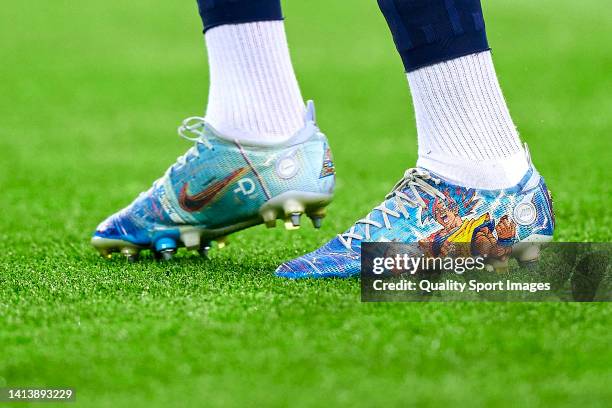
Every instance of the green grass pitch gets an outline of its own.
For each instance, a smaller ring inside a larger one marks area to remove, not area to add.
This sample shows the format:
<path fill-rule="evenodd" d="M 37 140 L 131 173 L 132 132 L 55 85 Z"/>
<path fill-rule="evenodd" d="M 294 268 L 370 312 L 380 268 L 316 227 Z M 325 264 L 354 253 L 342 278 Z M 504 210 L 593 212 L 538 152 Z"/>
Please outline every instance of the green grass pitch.
<path fill-rule="evenodd" d="M 277 263 L 315 248 L 368 212 L 416 160 L 416 132 L 407 84 L 386 25 L 374 1 L 286 1 L 285 10 L 289 44 L 304 96 L 317 101 L 319 123 L 332 142 L 338 174 L 337 196 L 321 231 L 306 227 L 298 231 L 267 230 L 262 226 L 234 235 L 228 248 L 213 252 L 210 263 L 184 251 L 173 263 L 104 261 L 89 247 L 89 235 L 102 218 L 128 203 L 189 147 L 174 131 L 182 118 L 204 111 L 208 84 L 205 49 L 195 2 L 108 1 L 97 3 L 60 1 L 6 2 L 0 13 L 0 305 L 0 386 L 68 386 L 76 388 L 78 402 L 84 406 L 209 406 L 282 405 L 401 406 L 411 402 L 421 405 L 514 406 L 609 406 L 612 395 L 611 307 L 607 304 L 360 304 L 358 280 L 284 281 L 271 275 Z M 559 241 L 611 241 L 610 170 L 612 31 L 609 12 L 599 0 L 485 1 L 485 14 L 497 70 L 514 118 L 555 198 Z"/>

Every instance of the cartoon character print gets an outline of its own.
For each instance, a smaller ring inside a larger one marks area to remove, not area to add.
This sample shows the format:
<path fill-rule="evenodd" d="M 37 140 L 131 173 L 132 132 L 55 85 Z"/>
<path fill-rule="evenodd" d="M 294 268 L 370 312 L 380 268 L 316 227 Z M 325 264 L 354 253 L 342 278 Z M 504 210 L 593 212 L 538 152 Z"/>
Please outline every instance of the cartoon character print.
<path fill-rule="evenodd" d="M 479 255 L 497 258 L 503 258 L 508 256 L 512 250 L 512 245 L 515 241 L 516 231 L 516 223 L 506 215 L 502 216 L 496 223 L 488 212 L 480 215 L 474 215 L 475 209 L 480 200 L 475 195 L 475 190 L 471 189 L 449 188 L 442 193 L 446 196 L 445 201 L 437 197 L 425 201 L 427 205 L 421 212 L 421 222 L 434 221 L 442 227 L 418 242 L 425 255 L 438 257 Z"/>
<path fill-rule="evenodd" d="M 327 144 L 325 145 L 323 161 L 321 172 L 319 178 L 323 178 L 335 174 L 335 169 L 332 156 L 331 150 Z"/>

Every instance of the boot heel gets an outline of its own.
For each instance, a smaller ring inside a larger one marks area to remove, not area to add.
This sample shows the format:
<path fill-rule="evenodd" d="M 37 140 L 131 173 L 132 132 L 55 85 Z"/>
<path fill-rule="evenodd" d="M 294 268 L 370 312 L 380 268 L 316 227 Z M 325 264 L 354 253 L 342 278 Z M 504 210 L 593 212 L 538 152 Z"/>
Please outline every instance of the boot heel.
<path fill-rule="evenodd" d="M 536 268 L 540 258 L 540 249 L 541 245 L 534 243 L 535 244 L 530 244 L 523 248 L 517 251 L 514 255 L 518 262 L 521 268 L 532 269 Z"/>

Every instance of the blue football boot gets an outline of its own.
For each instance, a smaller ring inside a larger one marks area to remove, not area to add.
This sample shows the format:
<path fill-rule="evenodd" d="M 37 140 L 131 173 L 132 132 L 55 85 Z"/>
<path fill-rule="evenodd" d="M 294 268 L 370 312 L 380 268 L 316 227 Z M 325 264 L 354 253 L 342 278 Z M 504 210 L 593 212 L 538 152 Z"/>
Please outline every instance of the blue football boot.
<path fill-rule="evenodd" d="M 555 221 L 551 196 L 542 178 L 531 164 L 530 169 L 516 186 L 501 190 L 479 190 L 453 185 L 432 173 L 420 168 L 407 170 L 403 178 L 387 196 L 385 201 L 375 208 L 364 218 L 358 221 L 349 229 L 315 251 L 280 265 L 276 271 L 277 276 L 296 279 L 300 278 L 351 277 L 359 274 L 361 267 L 361 242 L 392 242 L 418 244 L 421 253 L 431 257 L 443 257 L 459 247 L 473 255 L 486 256 L 493 269 L 506 269 L 510 255 L 527 265 L 538 260 L 540 243 L 552 240 Z M 463 243 L 468 245 L 452 245 L 456 243 Z"/>
<path fill-rule="evenodd" d="M 327 206 L 332 199 L 335 182 L 335 170 L 328 141 L 315 124 L 314 104 L 310 101 L 307 107 L 305 126 L 288 140 L 279 144 L 255 144 L 240 143 L 218 133 L 200 117 L 186 119 L 179 128 L 179 135 L 195 143 L 148 191 L 142 193 L 127 207 L 109 217 L 98 226 L 91 241 L 103 256 L 110 257 L 112 252 L 120 252 L 131 261 L 136 260 L 141 249 L 152 249 L 158 258 L 170 259 L 179 247 L 184 246 L 190 249 L 197 249 L 206 254 L 213 240 L 223 247 L 225 235 L 262 223 L 274 228 L 277 218 L 284 219 L 286 228 L 292 229 L 300 227 L 300 217 L 304 213 L 312 219 L 315 228 L 319 228 Z"/>

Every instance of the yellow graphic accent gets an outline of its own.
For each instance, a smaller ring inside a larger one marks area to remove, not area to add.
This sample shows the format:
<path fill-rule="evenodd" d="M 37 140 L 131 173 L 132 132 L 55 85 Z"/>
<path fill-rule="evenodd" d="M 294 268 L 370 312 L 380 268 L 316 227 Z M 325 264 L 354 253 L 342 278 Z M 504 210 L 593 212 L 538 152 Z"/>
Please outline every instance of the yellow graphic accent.
<path fill-rule="evenodd" d="M 471 243 L 475 229 L 485 223 L 489 219 L 489 215 L 485 213 L 478 218 L 465 220 L 459 228 L 459 229 L 450 235 L 447 239 L 448 242 Z"/>

